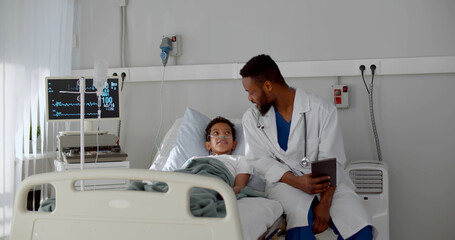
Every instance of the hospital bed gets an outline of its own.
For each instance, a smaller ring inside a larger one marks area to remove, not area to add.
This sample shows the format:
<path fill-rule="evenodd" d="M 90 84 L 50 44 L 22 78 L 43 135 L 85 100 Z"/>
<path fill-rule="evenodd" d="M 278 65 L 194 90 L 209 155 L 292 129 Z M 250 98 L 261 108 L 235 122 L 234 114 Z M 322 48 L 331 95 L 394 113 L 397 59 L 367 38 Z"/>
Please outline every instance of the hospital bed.
<path fill-rule="evenodd" d="M 182 130 L 181 126 L 192 122 L 185 122 L 185 117 L 176 121 L 164 138 L 151 170 L 137 169 L 91 169 L 49 173 L 32 176 L 22 182 L 16 196 L 14 210 L 11 239 L 44 239 L 48 240 L 57 239 L 130 239 L 133 235 L 135 239 L 268 239 L 276 236 L 283 228 L 285 222 L 281 205 L 275 201 L 264 198 L 243 198 L 237 201 L 231 188 L 225 183 L 217 179 L 194 175 L 170 172 L 168 160 L 175 147 L 171 147 L 178 138 L 178 132 Z M 192 187 L 201 187 L 215 190 L 221 195 L 225 203 L 227 216 L 220 218 L 194 217 L 189 210 L 189 192 Z M 79 190 L 74 187 L 83 181 L 104 180 L 116 180 L 121 179 L 151 182 L 164 182 L 169 185 L 169 190 L 165 193 L 117 190 Z M 33 212 L 26 209 L 26 203 L 27 195 L 32 188 L 44 184 L 49 184 L 54 187 L 56 203 L 52 212 Z M 243 135 L 242 131 L 238 133 L 239 137 Z M 243 144 L 241 139 L 238 144 Z"/>

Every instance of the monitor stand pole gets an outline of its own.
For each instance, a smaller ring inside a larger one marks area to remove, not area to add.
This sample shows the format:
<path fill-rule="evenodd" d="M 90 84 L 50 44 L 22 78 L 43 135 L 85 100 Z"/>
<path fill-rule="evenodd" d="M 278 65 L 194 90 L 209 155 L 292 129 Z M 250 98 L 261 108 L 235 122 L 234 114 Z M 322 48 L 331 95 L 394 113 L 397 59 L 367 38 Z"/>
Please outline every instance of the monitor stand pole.
<path fill-rule="evenodd" d="M 85 106 L 85 78 L 81 77 L 79 81 L 80 99 L 80 169 L 82 170 L 84 169 L 85 159 L 85 141 L 84 130 L 85 132 L 84 126 Z M 85 181 L 81 180 L 81 191 L 84 191 L 84 182 Z"/>

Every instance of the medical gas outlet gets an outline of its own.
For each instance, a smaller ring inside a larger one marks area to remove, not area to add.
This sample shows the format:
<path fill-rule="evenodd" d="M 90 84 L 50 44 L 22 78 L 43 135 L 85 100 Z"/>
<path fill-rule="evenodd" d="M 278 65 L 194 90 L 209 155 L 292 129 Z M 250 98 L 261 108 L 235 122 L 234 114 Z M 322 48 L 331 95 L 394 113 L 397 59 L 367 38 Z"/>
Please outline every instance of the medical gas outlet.
<path fill-rule="evenodd" d="M 169 52 L 169 56 L 175 56 L 173 57 L 181 56 L 181 49 L 180 43 L 181 45 L 181 39 L 180 35 L 176 34 L 165 34 L 167 35 L 163 35 L 163 39 L 167 38 L 171 41 L 170 42 L 171 47 Z"/>
<path fill-rule="evenodd" d="M 181 55 L 180 44 L 180 38 L 178 35 L 174 34 L 169 34 L 171 35 L 163 35 L 160 46 L 159 46 L 161 50 L 160 57 L 164 66 L 166 66 L 168 61 L 169 56 L 172 56 L 176 57 Z"/>
<path fill-rule="evenodd" d="M 349 106 L 349 87 L 346 85 L 332 85 L 332 91 L 333 95 L 334 103 L 337 108 L 348 108 Z"/>

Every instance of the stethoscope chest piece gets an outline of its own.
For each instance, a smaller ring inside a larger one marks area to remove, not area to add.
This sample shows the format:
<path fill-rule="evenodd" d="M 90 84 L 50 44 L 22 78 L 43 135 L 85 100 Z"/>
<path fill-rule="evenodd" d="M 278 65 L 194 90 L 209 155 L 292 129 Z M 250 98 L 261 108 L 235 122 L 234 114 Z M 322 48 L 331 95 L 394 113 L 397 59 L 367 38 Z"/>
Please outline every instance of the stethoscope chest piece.
<path fill-rule="evenodd" d="M 307 157 L 303 157 L 300 163 L 301 166 L 305 168 L 308 168 L 310 164 L 310 162 L 308 158 Z"/>

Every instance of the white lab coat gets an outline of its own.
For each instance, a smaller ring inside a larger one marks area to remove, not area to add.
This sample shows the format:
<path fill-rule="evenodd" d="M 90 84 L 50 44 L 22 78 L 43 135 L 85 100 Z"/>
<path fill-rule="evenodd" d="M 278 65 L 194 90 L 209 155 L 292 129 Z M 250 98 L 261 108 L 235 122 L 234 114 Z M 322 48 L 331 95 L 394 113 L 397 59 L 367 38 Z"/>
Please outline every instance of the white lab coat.
<path fill-rule="evenodd" d="M 275 111 L 273 107 L 262 117 L 254 105 L 243 115 L 243 124 L 246 146 L 246 155 L 251 159 L 250 163 L 259 173 L 266 182 L 266 195 L 270 198 L 280 201 L 287 215 L 287 229 L 302 226 L 308 226 L 308 211 L 315 195 L 311 195 L 283 183 L 278 182 L 285 172 L 291 171 L 296 175 L 311 173 L 311 168 L 304 168 L 299 164 L 304 155 L 305 139 L 304 135 L 305 127 L 303 113 L 306 113 L 307 122 L 307 156 L 311 162 L 316 160 L 334 157 L 337 158 L 337 187 L 334 195 L 330 212 L 333 221 L 343 237 L 348 238 L 366 226 L 371 225 L 371 221 L 363 206 L 361 199 L 354 191 L 354 186 L 344 169 L 346 161 L 342 136 L 338 124 L 336 107 L 317 96 L 297 89 L 295 97 L 287 151 L 282 150 L 278 143 L 275 115 Z"/>

